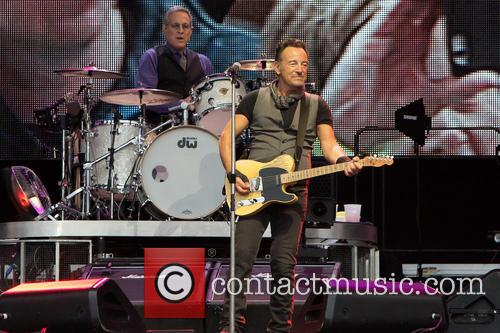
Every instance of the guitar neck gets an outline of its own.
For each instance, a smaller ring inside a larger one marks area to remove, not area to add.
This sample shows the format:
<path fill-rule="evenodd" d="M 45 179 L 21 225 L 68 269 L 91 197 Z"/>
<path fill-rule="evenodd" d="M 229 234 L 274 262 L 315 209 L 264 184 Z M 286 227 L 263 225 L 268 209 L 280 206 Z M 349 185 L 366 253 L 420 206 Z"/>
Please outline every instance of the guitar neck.
<path fill-rule="evenodd" d="M 345 170 L 346 166 L 347 166 L 348 162 L 344 162 L 346 163 L 341 163 L 308 169 L 297 171 L 289 173 L 283 174 L 280 177 L 281 183 L 283 184 L 295 182 L 310 178 L 316 177 L 328 174 L 339 172 Z"/>

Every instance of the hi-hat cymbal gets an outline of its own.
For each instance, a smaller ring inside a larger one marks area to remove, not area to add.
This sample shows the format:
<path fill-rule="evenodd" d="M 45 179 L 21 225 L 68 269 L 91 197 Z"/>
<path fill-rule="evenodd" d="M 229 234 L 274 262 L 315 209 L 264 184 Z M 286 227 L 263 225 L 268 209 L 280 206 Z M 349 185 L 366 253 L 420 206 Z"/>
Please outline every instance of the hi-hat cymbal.
<path fill-rule="evenodd" d="M 169 91 L 157 89 L 137 88 L 125 89 L 113 91 L 104 94 L 99 98 L 106 103 L 129 106 L 139 106 L 143 104 L 148 105 L 160 105 L 172 103 L 180 100 L 182 96 L 176 93 Z"/>
<path fill-rule="evenodd" d="M 274 66 L 275 60 L 273 59 L 254 59 L 252 60 L 243 60 L 238 62 L 241 64 L 240 70 L 257 71 L 269 71 L 274 70 Z"/>
<path fill-rule="evenodd" d="M 58 70 L 55 70 L 54 73 L 64 76 L 71 77 L 87 77 L 97 79 L 119 79 L 124 78 L 128 76 L 128 74 L 116 72 L 100 69 L 94 66 L 88 66 L 81 68 L 70 68 Z"/>

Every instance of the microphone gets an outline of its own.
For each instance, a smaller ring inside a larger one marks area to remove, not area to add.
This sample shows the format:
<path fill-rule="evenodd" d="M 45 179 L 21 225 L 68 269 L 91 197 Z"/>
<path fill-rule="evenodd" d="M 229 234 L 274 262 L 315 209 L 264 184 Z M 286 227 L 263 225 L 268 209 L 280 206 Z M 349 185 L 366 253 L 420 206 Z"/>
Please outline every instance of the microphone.
<path fill-rule="evenodd" d="M 224 71 L 224 75 L 228 76 L 232 76 L 233 75 L 238 71 L 240 70 L 241 66 L 242 65 L 238 62 L 235 62 Z"/>
<path fill-rule="evenodd" d="M 183 101 L 178 105 L 168 108 L 168 112 L 180 110 L 185 110 L 191 105 L 195 103 L 190 103 Z"/>

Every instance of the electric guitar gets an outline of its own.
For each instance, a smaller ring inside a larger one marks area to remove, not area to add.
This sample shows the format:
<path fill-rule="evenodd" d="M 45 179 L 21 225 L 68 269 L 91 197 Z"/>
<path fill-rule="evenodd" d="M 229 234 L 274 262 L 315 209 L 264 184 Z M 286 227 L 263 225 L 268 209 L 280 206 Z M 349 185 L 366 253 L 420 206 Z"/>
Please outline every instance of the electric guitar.
<path fill-rule="evenodd" d="M 255 214 L 267 206 L 272 203 L 291 204 L 297 201 L 298 197 L 294 194 L 286 192 L 286 187 L 298 181 L 310 178 L 343 171 L 347 167 L 348 162 L 307 169 L 294 172 L 295 164 L 294 159 L 289 155 L 281 155 L 269 162 L 263 163 L 251 160 L 238 160 L 236 163 L 236 170 L 243 174 L 248 178 L 250 185 L 250 193 L 243 195 L 236 192 L 235 197 L 236 208 L 235 213 L 239 216 L 245 216 Z M 393 157 L 384 157 L 368 156 L 359 161 L 365 167 L 380 167 L 384 165 L 393 165 Z M 231 185 L 227 179 L 225 185 L 226 199 L 229 206 L 231 204 L 230 191 Z"/>

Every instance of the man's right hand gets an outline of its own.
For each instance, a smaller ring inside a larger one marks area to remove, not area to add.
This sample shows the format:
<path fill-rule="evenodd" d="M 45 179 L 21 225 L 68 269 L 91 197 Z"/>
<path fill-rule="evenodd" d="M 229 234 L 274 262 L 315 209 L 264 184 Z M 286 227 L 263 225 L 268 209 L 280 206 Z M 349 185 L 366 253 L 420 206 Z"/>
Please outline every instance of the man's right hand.
<path fill-rule="evenodd" d="M 240 177 L 236 177 L 235 189 L 239 194 L 246 195 L 250 193 L 250 185 L 248 181 L 247 182 L 243 181 Z"/>

